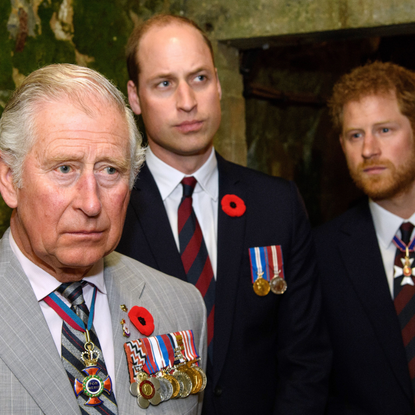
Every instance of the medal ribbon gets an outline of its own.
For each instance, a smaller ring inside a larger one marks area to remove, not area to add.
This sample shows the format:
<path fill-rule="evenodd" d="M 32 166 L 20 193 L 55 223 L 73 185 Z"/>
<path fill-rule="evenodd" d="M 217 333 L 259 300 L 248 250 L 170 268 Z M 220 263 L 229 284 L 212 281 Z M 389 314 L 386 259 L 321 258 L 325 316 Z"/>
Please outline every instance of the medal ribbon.
<path fill-rule="evenodd" d="M 158 339 L 159 337 L 159 341 L 165 349 L 165 355 L 168 354 L 165 358 L 166 363 L 166 367 L 171 366 L 169 367 L 173 366 L 174 362 L 174 354 L 173 345 L 171 340 L 167 334 L 163 334 L 165 335 L 157 336 Z"/>
<path fill-rule="evenodd" d="M 143 367 L 144 371 L 149 375 L 155 373 L 159 371 L 159 368 L 157 363 L 154 358 L 154 352 L 152 348 L 152 344 L 150 343 L 149 338 L 143 338 L 139 340 L 139 341 L 143 342 L 145 346 L 147 353 L 146 357 L 146 361 Z"/>
<path fill-rule="evenodd" d="M 174 350 L 176 347 L 180 347 L 177 338 L 180 335 L 183 341 L 183 348 L 182 353 L 184 360 L 179 363 L 199 359 L 195 344 L 193 330 L 182 331 L 129 341 L 124 344 L 124 349 L 126 354 L 130 378 L 130 383 L 134 383 L 137 372 L 143 370 L 149 375 L 154 374 L 166 368 L 174 366 L 175 355 Z"/>
<path fill-rule="evenodd" d="M 53 292 L 44 298 L 45 303 L 49 305 L 64 321 L 74 329 L 83 332 L 91 330 L 93 323 L 96 297 L 97 293 L 97 289 L 94 285 L 94 290 L 90 308 L 89 316 L 87 326 L 85 324 L 79 316 L 69 307 Z"/>
<path fill-rule="evenodd" d="M 407 246 L 409 251 L 414 251 L 415 245 L 415 236 L 412 240 L 408 245 L 408 246 L 400 239 L 395 235 L 393 239 L 393 242 L 398 249 L 405 253 L 406 252 L 406 248 Z"/>
<path fill-rule="evenodd" d="M 184 360 L 179 362 L 181 363 L 198 359 L 199 358 L 194 341 L 194 336 L 192 330 L 188 330 L 184 331 L 175 332 L 168 335 L 171 338 L 174 348 L 181 348 L 179 344 L 182 343 L 183 347 L 183 350 L 181 350 Z M 182 336 L 182 342 L 179 342 L 178 336 Z"/>
<path fill-rule="evenodd" d="M 268 281 L 270 280 L 269 270 L 268 263 L 268 256 L 266 251 L 266 247 L 255 247 L 253 248 L 249 248 L 249 251 L 251 267 L 252 282 L 254 283 L 259 278 L 263 278 Z"/>
<path fill-rule="evenodd" d="M 179 332 L 182 335 L 184 348 L 184 355 L 188 361 L 194 360 L 199 358 L 194 341 L 194 337 L 193 332 L 192 330 L 188 330 Z"/>
<path fill-rule="evenodd" d="M 145 345 L 139 340 L 134 340 L 124 343 L 124 349 L 126 354 L 128 367 L 130 378 L 130 383 L 134 383 L 136 374 L 140 371 L 145 363 L 147 353 L 146 352 Z"/>
<path fill-rule="evenodd" d="M 157 364 L 159 371 L 173 365 L 174 357 L 174 353 L 172 345 L 170 339 L 166 336 L 165 337 L 158 335 L 160 336 L 154 336 L 148 339 L 152 345 L 152 351 L 154 354 L 154 360 Z"/>
<path fill-rule="evenodd" d="M 273 245 L 267 247 L 266 246 L 269 265 L 269 271 L 271 275 L 272 273 L 274 277 L 279 277 L 284 279 L 284 275 L 283 260 L 281 247 L 279 244 L 278 246 Z"/>

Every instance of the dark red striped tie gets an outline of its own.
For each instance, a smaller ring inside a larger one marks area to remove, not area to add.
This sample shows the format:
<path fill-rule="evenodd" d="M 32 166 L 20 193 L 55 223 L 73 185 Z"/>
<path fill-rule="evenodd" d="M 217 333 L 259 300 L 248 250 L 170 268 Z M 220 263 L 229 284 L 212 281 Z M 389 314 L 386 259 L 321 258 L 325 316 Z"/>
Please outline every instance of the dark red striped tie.
<path fill-rule="evenodd" d="M 214 322 L 215 281 L 212 267 L 200 226 L 193 209 L 192 204 L 192 195 L 197 182 L 194 177 L 186 177 L 182 180 L 183 192 L 183 196 L 178 209 L 178 228 L 181 259 L 187 276 L 187 280 L 198 288 L 204 299 L 207 308 L 208 340 L 208 347 L 209 355 L 212 361 Z"/>
<path fill-rule="evenodd" d="M 394 303 L 400 324 L 402 333 L 403 342 L 405 347 L 409 368 L 410 375 L 412 383 L 412 388 L 415 397 L 415 294 L 415 286 L 409 284 L 401 285 L 404 276 L 394 278 Z M 408 246 L 411 235 L 414 228 L 413 224 L 409 222 L 405 222 L 400 226 L 401 234 L 401 239 L 404 244 Z M 397 248 L 395 259 L 395 266 L 403 268 L 404 264 L 401 259 L 405 259 L 405 253 L 398 249 Z M 410 252 L 410 258 L 414 259 L 414 252 Z"/>

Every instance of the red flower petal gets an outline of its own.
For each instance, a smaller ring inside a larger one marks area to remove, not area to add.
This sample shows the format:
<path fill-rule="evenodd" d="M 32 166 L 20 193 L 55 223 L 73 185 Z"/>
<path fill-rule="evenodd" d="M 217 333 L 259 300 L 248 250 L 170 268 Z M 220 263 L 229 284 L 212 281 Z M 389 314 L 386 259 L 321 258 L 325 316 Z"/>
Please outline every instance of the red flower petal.
<path fill-rule="evenodd" d="M 228 194 L 223 197 L 221 201 L 221 206 L 223 211 L 228 215 L 232 217 L 238 217 L 242 216 L 245 212 L 246 210 L 246 206 L 243 200 L 237 196 L 232 194 Z"/>
<path fill-rule="evenodd" d="M 150 336 L 154 330 L 154 321 L 153 317 L 149 311 L 143 307 L 133 306 L 128 313 L 128 316 L 132 324 L 138 329 L 140 333 L 146 336 Z"/>

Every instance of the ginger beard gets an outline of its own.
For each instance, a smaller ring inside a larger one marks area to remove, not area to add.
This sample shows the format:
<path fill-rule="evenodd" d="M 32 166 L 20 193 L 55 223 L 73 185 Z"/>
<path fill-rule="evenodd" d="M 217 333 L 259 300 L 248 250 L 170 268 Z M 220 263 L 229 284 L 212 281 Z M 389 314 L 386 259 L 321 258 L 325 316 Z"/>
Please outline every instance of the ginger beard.
<path fill-rule="evenodd" d="M 389 199 L 406 192 L 413 184 L 415 180 L 415 143 L 411 151 L 400 164 L 396 166 L 390 160 L 368 160 L 358 165 L 356 169 L 348 163 L 350 175 L 357 186 L 374 201 Z M 387 169 L 383 174 L 379 175 L 371 176 L 365 173 L 364 169 L 374 165 L 378 166 L 381 165 L 386 167 Z"/>

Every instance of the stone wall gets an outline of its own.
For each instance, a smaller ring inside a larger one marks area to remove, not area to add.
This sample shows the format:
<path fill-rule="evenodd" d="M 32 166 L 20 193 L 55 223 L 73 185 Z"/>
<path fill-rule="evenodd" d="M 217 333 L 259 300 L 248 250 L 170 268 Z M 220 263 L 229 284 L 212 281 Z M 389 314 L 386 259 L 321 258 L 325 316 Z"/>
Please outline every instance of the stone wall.
<path fill-rule="evenodd" d="M 13 90 L 19 85 L 27 74 L 44 65 L 65 62 L 88 66 L 102 73 L 112 80 L 126 94 L 127 73 L 124 56 L 124 48 L 130 33 L 134 26 L 157 13 L 185 14 L 182 7 L 185 2 L 149 0 L 144 2 L 127 0 L 1 0 L 0 5 L 0 114 Z M 223 85 L 223 96 L 222 100 L 223 122 L 215 140 L 215 146 L 227 159 L 246 164 L 245 123 L 245 109 L 242 94 L 242 81 L 238 71 L 238 50 L 233 47 L 220 44 L 212 37 L 220 79 Z M 0 234 L 7 228 L 10 211 L 0 200 Z"/>
<path fill-rule="evenodd" d="M 373 36 L 415 32 L 415 3 L 411 0 L 272 0 L 197 0 L 1 0 L 0 5 L 0 113 L 11 93 L 27 74 L 41 66 L 59 62 L 75 63 L 96 69 L 114 81 L 121 90 L 126 94 L 127 73 L 124 58 L 124 46 L 133 27 L 156 13 L 174 13 L 193 18 L 205 30 L 213 41 L 223 94 L 222 102 L 223 120 L 215 141 L 215 147 L 227 158 L 241 164 L 248 164 L 252 167 L 297 181 L 303 193 L 312 193 L 311 197 L 305 196 L 309 211 L 319 210 L 316 222 L 326 219 L 339 210 L 338 206 L 322 217 L 320 207 L 327 199 L 332 203 L 335 198 L 323 185 L 331 159 L 337 160 L 339 148 L 334 147 L 333 153 L 319 152 L 320 143 L 324 141 L 327 130 L 321 129 L 322 123 L 329 125 L 324 107 L 279 108 L 275 113 L 275 103 L 248 97 L 246 80 L 257 82 L 268 88 L 325 94 L 342 70 L 319 69 L 305 78 L 303 73 L 311 71 L 293 71 L 291 66 L 280 65 L 270 58 L 279 56 L 289 62 L 289 51 L 298 44 L 322 45 L 340 37 Z M 240 72 L 241 62 L 252 50 L 261 51 L 256 62 L 264 61 L 264 67 L 243 78 Z M 0 202 L 0 234 L 6 226 L 10 212 Z M 323 163 L 318 164 L 318 158 L 324 158 Z M 327 75 L 328 82 L 321 81 Z M 314 194 L 320 194 L 318 201 Z"/>

